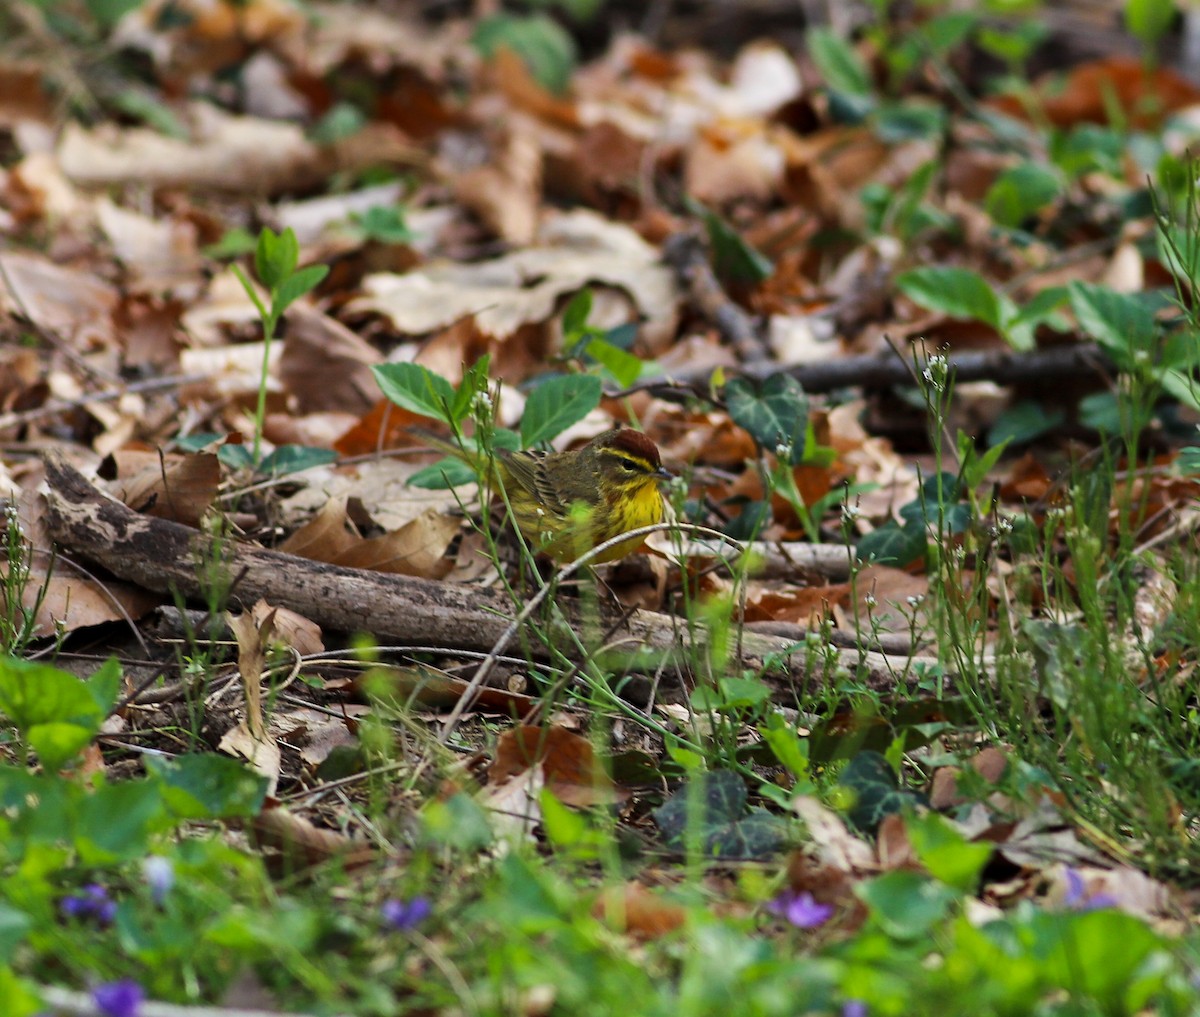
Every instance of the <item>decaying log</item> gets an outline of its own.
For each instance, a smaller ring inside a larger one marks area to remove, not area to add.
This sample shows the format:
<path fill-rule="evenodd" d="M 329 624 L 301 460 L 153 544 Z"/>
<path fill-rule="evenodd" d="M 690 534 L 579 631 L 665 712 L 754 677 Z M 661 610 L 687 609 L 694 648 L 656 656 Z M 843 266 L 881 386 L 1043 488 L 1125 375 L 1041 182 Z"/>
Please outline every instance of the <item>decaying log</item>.
<path fill-rule="evenodd" d="M 367 631 L 387 643 L 489 652 L 517 613 L 508 598 L 493 590 L 319 563 L 226 538 L 219 542 L 199 531 L 166 520 L 140 515 L 95 487 L 57 452 L 46 456 L 48 527 L 53 538 L 71 555 L 84 558 L 117 576 L 159 593 L 173 593 L 191 601 L 204 602 L 205 580 L 215 561 L 234 584 L 234 599 L 248 606 L 261 598 L 301 613 L 331 632 Z M 803 647 L 783 638 L 744 632 L 741 662 L 730 661 L 730 668 L 760 670 L 786 699 L 833 678 L 836 671 L 858 672 L 870 686 L 884 691 L 909 678 L 905 668 L 922 661 L 805 643 Z M 638 611 L 619 625 L 608 646 L 649 649 L 670 654 L 676 673 L 690 675 L 693 662 L 705 660 L 705 631 L 663 614 Z M 577 626 L 578 631 L 609 629 L 619 621 L 612 618 Z M 527 652 L 545 654 L 538 640 L 530 639 Z M 573 653 L 565 637 L 559 647 L 569 658 Z"/>

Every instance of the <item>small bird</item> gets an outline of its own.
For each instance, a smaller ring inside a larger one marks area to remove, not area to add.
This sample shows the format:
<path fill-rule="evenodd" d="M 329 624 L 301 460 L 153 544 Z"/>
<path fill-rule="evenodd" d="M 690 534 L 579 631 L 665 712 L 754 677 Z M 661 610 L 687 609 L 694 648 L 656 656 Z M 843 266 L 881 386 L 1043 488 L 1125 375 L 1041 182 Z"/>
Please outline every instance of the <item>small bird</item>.
<path fill-rule="evenodd" d="M 560 563 L 571 562 L 598 545 L 628 531 L 661 522 L 665 506 L 657 482 L 673 477 L 662 465 L 658 447 L 643 434 L 630 428 L 618 427 L 602 433 L 578 450 L 548 452 L 496 450 L 493 479 L 502 485 L 518 529 L 534 548 Z M 488 469 L 480 458 L 445 440 L 414 429 L 432 447 L 463 460 L 482 474 Z M 593 559 L 593 563 L 612 562 L 639 548 L 645 539 L 640 536 L 620 542 Z"/>

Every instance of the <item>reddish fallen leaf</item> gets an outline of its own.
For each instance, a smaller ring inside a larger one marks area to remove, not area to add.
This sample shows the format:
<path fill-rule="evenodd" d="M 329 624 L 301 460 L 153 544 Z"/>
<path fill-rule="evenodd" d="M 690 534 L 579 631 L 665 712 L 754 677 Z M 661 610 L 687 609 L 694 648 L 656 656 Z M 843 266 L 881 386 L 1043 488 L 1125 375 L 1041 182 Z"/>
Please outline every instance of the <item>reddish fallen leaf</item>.
<path fill-rule="evenodd" d="M 681 927 L 687 921 L 687 910 L 653 893 L 640 883 L 632 881 L 622 886 L 609 888 L 601 893 L 592 909 L 593 915 L 613 927 L 641 940 L 651 940 L 660 938 Z"/>
<path fill-rule="evenodd" d="M 522 726 L 504 732 L 498 740 L 494 759 L 488 771 L 490 784 L 501 784 L 535 767 L 540 767 L 545 774 L 547 789 L 565 804 L 587 806 L 614 800 L 616 790 L 610 778 L 596 762 L 592 745 L 588 739 L 559 727 Z"/>

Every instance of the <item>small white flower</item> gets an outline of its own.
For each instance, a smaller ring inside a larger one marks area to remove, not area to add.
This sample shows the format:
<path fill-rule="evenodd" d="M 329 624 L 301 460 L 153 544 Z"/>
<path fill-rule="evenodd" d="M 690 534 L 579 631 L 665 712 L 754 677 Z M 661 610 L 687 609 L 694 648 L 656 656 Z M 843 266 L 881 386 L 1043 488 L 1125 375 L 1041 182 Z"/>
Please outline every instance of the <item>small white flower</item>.
<path fill-rule="evenodd" d="M 925 599 L 924 595 L 911 595 L 906 597 L 906 603 L 911 607 L 915 608 L 921 604 Z"/>
<path fill-rule="evenodd" d="M 868 593 L 864 600 L 865 603 L 868 608 L 874 608 L 877 604 L 877 599 L 873 593 Z"/>

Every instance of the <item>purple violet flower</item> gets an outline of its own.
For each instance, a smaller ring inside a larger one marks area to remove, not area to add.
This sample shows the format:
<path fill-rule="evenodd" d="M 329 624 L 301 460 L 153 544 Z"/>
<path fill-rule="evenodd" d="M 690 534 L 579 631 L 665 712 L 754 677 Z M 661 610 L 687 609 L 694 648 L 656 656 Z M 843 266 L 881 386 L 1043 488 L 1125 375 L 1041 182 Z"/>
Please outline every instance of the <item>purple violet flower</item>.
<path fill-rule="evenodd" d="M 381 915 L 385 924 L 395 931 L 408 931 L 420 924 L 432 914 L 432 906 L 428 899 L 418 896 L 409 901 L 390 899 L 385 901 L 381 907 Z"/>
<path fill-rule="evenodd" d="M 868 1008 L 866 1003 L 861 1000 L 853 999 L 848 1001 L 843 1005 L 842 1012 L 842 1017 L 867 1017 L 868 1013 Z"/>
<path fill-rule="evenodd" d="M 767 905 L 767 910 L 782 917 L 796 928 L 811 929 L 820 926 L 832 916 L 835 910 L 834 906 L 817 903 L 811 892 L 806 891 L 798 894 L 792 891 L 785 891 Z"/>
<path fill-rule="evenodd" d="M 1064 904 L 1069 908 L 1080 911 L 1089 911 L 1118 906 L 1116 898 L 1110 894 L 1104 893 L 1088 893 L 1083 875 L 1073 868 L 1067 867 L 1065 871 L 1066 887 L 1064 898 Z"/>
<path fill-rule="evenodd" d="M 100 1012 L 106 1017 L 137 1017 L 145 997 L 144 989 L 136 982 L 127 979 L 97 986 L 92 990 L 92 998 Z"/>

